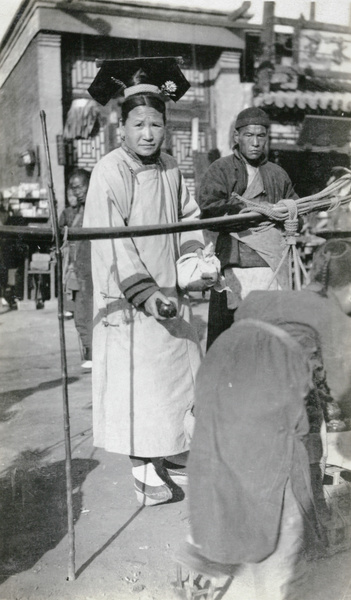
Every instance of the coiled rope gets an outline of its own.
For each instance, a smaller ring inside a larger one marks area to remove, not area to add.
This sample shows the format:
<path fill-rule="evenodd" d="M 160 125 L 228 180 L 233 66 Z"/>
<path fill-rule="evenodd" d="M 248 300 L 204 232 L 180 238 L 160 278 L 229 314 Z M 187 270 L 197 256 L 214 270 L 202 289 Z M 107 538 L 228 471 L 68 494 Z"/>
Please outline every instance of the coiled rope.
<path fill-rule="evenodd" d="M 244 203 L 246 207 L 239 212 L 243 214 L 254 211 L 268 217 L 265 221 L 249 229 L 253 233 L 258 233 L 266 231 L 275 226 L 279 222 L 284 222 L 284 231 L 285 247 L 280 261 L 268 285 L 268 289 L 276 278 L 285 261 L 289 260 L 289 288 L 300 290 L 302 286 L 302 276 L 308 283 L 308 274 L 303 264 L 296 247 L 299 227 L 299 216 L 305 215 L 315 211 L 324 211 L 332 212 L 342 205 L 351 202 L 351 170 L 344 168 L 345 174 L 318 193 L 295 200 L 291 199 L 283 199 L 273 206 L 267 203 L 260 204 L 234 193 L 232 197 Z"/>

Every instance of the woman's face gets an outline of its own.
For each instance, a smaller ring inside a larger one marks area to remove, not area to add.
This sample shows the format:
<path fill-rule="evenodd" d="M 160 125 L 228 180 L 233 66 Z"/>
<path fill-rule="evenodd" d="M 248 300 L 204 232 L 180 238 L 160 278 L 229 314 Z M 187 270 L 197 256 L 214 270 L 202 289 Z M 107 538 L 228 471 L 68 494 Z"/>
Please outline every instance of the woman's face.
<path fill-rule="evenodd" d="M 127 119 L 121 130 L 125 137 L 125 142 L 128 147 L 137 154 L 144 157 L 150 156 L 159 150 L 164 139 L 165 131 L 165 127 L 163 115 L 154 108 L 147 106 L 137 106 L 129 112 Z"/>

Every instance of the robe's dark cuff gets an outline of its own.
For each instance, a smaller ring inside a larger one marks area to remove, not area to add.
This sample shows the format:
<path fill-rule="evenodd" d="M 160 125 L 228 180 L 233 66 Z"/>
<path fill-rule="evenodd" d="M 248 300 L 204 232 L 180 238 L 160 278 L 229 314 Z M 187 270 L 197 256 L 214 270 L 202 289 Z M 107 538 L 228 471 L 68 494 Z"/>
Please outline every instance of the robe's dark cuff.
<path fill-rule="evenodd" d="M 196 252 L 197 249 L 202 249 L 204 248 L 204 244 L 197 240 L 191 240 L 184 242 L 180 247 L 180 255 L 182 256 L 185 254 L 192 253 Z"/>
<path fill-rule="evenodd" d="M 127 300 L 137 307 L 147 300 L 153 293 L 159 290 L 159 288 L 153 278 L 149 276 L 145 276 L 144 274 L 136 274 L 120 282 L 120 287 Z"/>

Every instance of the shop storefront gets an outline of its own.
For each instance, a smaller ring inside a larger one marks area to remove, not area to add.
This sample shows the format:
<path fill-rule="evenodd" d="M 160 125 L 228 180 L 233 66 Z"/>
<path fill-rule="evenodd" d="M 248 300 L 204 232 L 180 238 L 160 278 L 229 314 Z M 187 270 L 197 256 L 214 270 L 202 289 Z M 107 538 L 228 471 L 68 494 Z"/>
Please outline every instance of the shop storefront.
<path fill-rule="evenodd" d="M 289 172 L 298 195 L 305 196 L 321 190 L 325 186 L 335 167 L 349 167 L 351 154 L 351 37 L 349 28 L 300 19 L 294 20 L 275 16 L 273 3 L 267 3 L 264 33 L 261 46 L 256 46 L 256 81 L 253 89 L 254 105 L 263 108 L 270 116 L 272 123 L 270 141 L 270 158 Z"/>
<path fill-rule="evenodd" d="M 205 156 L 213 150 L 223 155 L 230 152 L 229 126 L 246 101 L 245 88 L 240 79 L 240 59 L 245 43 L 245 30 L 250 18 L 245 9 L 228 14 L 205 8 L 200 12 L 187 8 L 153 6 L 149 3 L 120 1 L 104 3 L 93 1 L 83 5 L 76 1 L 66 2 L 27 0 L 15 17 L 0 47 L 0 127 L 3 135 L 0 150 L 0 187 L 7 210 L 25 223 L 40 225 L 47 222 L 48 214 L 46 191 L 48 179 L 39 114 L 42 109 L 46 114 L 53 175 L 59 215 L 66 204 L 67 181 L 72 168 L 79 167 L 90 171 L 100 158 L 119 144 L 119 127 L 120 105 L 118 99 L 111 100 L 106 107 L 98 106 L 86 92 L 97 71 L 95 59 L 181 55 L 185 74 L 191 83 L 191 89 L 179 103 L 169 103 L 167 114 L 167 133 L 164 149 L 176 157 L 191 191 L 195 191 L 197 174 L 193 156 Z M 31 292 L 24 283 L 24 297 Z M 32 249 L 28 257 L 30 269 Z M 47 254 L 47 247 L 39 251 Z"/>

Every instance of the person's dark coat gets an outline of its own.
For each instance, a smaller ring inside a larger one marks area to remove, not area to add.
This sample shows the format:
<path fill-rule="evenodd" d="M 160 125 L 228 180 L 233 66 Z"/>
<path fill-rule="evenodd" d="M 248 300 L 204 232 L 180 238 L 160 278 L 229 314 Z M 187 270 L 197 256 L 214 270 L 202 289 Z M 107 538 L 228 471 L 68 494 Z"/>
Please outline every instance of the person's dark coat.
<path fill-rule="evenodd" d="M 241 196 L 245 191 L 248 183 L 248 177 L 244 159 L 236 148 L 233 154 L 219 159 L 210 165 L 201 182 L 199 193 L 199 203 L 201 210 L 201 218 L 211 218 L 237 214 L 247 205 L 232 196 L 234 192 Z M 296 199 L 297 197 L 288 174 L 280 166 L 268 161 L 266 157 L 263 157 L 259 166 L 259 170 L 264 187 L 264 194 L 260 200 L 274 205 L 281 200 L 289 198 Z M 255 266 L 268 266 L 261 263 L 260 258 L 255 251 L 248 248 L 236 240 L 230 237 L 229 233 L 224 232 L 219 234 L 216 248 L 217 254 L 221 262 L 222 269 L 228 266 L 246 267 Z"/>
<path fill-rule="evenodd" d="M 201 210 L 201 218 L 212 218 L 239 213 L 246 205 L 232 194 L 243 196 L 248 184 L 248 175 L 245 161 L 237 148 L 232 155 L 218 159 L 210 165 L 201 182 L 199 193 L 199 203 Z M 247 237 L 245 242 L 245 236 L 251 236 L 250 231 L 243 231 L 238 234 L 241 240 L 230 235 L 229 231 L 221 231 L 218 235 L 216 242 L 216 254 L 220 260 L 222 271 L 229 267 L 249 268 L 254 267 L 265 267 L 269 266 L 262 256 L 250 247 Z M 253 200 L 257 203 L 277 204 L 282 199 L 297 198 L 288 174 L 278 165 L 268 161 L 264 155 L 259 165 L 259 173 L 261 177 L 264 190 L 262 194 Z M 220 293 L 215 290 L 211 290 L 209 313 L 207 348 L 209 348 L 218 335 L 230 326 L 234 319 L 234 311 L 227 306 L 227 292 Z"/>

